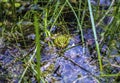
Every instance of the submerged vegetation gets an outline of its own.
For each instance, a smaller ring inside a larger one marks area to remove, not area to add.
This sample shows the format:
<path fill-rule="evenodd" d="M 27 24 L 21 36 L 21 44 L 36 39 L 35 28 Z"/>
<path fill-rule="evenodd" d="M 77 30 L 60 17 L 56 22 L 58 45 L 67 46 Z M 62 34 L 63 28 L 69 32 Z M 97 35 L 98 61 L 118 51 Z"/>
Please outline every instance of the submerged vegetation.
<path fill-rule="evenodd" d="M 99 83 L 120 83 L 120 13 L 120 0 L 0 0 L 0 83 L 85 83 L 92 82 Z"/>

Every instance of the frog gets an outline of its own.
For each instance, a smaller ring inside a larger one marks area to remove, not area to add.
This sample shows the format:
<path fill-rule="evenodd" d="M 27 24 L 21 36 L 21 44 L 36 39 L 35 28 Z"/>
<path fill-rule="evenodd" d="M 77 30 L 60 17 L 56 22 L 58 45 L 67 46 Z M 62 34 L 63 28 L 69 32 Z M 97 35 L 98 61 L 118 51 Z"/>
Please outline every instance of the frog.
<path fill-rule="evenodd" d="M 61 34 L 57 36 L 56 37 L 54 40 L 54 45 L 55 43 L 56 47 L 60 48 L 64 48 L 68 46 L 66 45 L 68 45 L 70 40 L 70 36 L 66 34 Z"/>

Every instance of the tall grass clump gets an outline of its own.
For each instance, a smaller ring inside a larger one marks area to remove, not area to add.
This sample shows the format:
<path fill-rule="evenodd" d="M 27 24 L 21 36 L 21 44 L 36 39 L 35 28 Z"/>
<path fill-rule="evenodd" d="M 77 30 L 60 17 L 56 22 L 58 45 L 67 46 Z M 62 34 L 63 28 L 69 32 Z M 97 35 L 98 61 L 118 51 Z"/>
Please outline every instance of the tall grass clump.
<path fill-rule="evenodd" d="M 67 3 L 71 9 L 74 14 L 77 21 L 78 26 L 78 30 L 82 33 L 80 34 L 81 36 L 83 45 L 84 47 L 84 43 L 83 30 L 81 24 L 82 23 L 84 23 L 80 21 L 80 12 L 76 13 L 74 9 L 74 8 L 69 1 L 70 0 L 66 0 L 67 2 Z M 79 5 L 79 7 L 80 7 L 80 6 Z M 79 9 L 79 8 L 78 7 L 78 9 Z M 83 15 L 83 17 L 84 17 L 84 16 Z"/>
<path fill-rule="evenodd" d="M 115 41 L 115 39 L 119 40 L 120 26 L 119 28 L 120 23 L 119 20 L 120 14 L 119 16 L 120 9 L 118 8 L 120 8 L 118 4 L 120 4 L 120 1 L 116 1 L 116 3 L 115 2 L 115 0 L 112 0 L 110 6 L 109 5 L 108 9 L 104 9 L 104 5 L 102 10 L 99 10 L 98 6 L 99 7 L 99 6 L 100 5 L 96 6 L 98 9 L 91 7 L 92 6 L 90 0 L 88 0 L 88 4 L 90 16 L 92 26 L 93 34 L 94 32 L 94 37 L 96 45 L 97 52 L 98 56 L 99 65 L 101 74 L 100 76 L 110 77 L 119 76 L 119 73 L 114 74 L 110 73 L 106 74 L 105 72 L 104 74 L 105 70 L 103 67 L 103 62 L 104 64 L 103 58 L 105 58 L 101 55 L 100 48 L 101 50 L 98 40 L 96 30 L 97 27 L 98 29 L 98 26 L 102 26 L 103 27 L 102 29 L 104 30 L 103 35 L 104 37 L 103 38 L 105 41 L 104 42 L 102 41 L 104 43 L 106 41 L 108 45 L 109 47 L 107 48 L 111 49 L 111 47 L 110 47 L 113 42 L 111 41 Z M 104 19 L 107 17 L 111 17 L 110 21 L 108 18 L 107 21 L 108 21 L 107 25 L 105 24 L 104 23 Z M 102 15 L 96 15 L 100 13 L 96 13 L 95 15 L 95 11 L 98 12 L 102 13 L 100 14 Z M 110 54 L 110 49 L 108 54 L 109 56 Z M 116 38 L 116 36 L 117 34 L 118 35 L 117 37 L 119 38 Z M 99 17 L 100 19 L 97 21 L 97 20 Z M 94 22 L 98 21 L 97 22 L 97 23 Z M 116 5 L 114 5 L 115 3 Z M 109 42 L 108 40 L 109 38 Z M 113 46 L 112 48 L 114 48 Z M 114 43 L 115 45 L 115 42 Z"/>
<path fill-rule="evenodd" d="M 109 51 L 108 55 L 111 56 L 112 56 L 111 52 L 114 50 L 117 50 L 118 52 L 119 48 L 117 46 L 118 43 L 120 43 L 119 40 L 120 42 L 120 13 L 119 15 L 120 11 L 120 4 L 119 6 L 120 2 L 119 0 L 118 1 L 112 0 L 111 6 L 110 6 L 108 10 L 111 12 L 112 10 L 112 15 L 111 13 L 107 15 L 112 17 L 112 20 L 109 25 L 108 25 L 104 28 L 105 32 L 104 34 L 105 40 L 106 41 L 108 42 L 109 47 Z M 119 72 L 115 74 L 104 74 L 101 76 L 108 77 L 119 77 L 120 76 Z M 118 57 L 116 55 L 118 55 L 120 54 L 116 52 L 116 54 L 115 56 Z M 110 39 L 109 40 L 109 41 L 106 40 Z"/>

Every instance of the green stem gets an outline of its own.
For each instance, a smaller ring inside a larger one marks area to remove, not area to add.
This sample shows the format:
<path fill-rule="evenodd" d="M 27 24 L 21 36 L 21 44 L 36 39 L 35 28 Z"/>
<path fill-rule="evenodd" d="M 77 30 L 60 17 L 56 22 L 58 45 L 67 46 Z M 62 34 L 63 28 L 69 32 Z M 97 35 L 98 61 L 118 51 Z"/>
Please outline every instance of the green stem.
<path fill-rule="evenodd" d="M 36 53 L 37 67 L 36 66 L 37 70 L 37 78 L 38 82 L 40 82 L 40 78 L 41 74 L 40 69 L 40 59 L 41 61 L 40 50 L 41 50 L 40 39 L 39 28 L 39 24 L 37 15 L 36 14 L 38 13 L 35 13 L 34 16 L 34 24 L 36 36 L 36 41 L 35 39 L 36 45 L 36 49 L 37 49 Z"/>
<path fill-rule="evenodd" d="M 100 52 L 98 41 L 96 33 L 95 22 L 94 24 L 94 19 L 92 11 L 92 9 L 91 5 L 90 0 L 88 0 L 88 5 L 90 13 L 91 22 L 92 24 L 92 28 L 94 35 L 96 47 L 98 56 L 98 58 L 100 69 L 101 73 L 103 71 L 102 62 Z"/>
<path fill-rule="evenodd" d="M 68 0 L 66 0 L 68 4 L 73 12 L 76 18 L 78 25 L 79 28 L 78 29 L 80 30 L 82 39 L 83 47 L 84 45 L 84 40 L 82 27 L 77 15 L 75 11 L 72 6 Z"/>

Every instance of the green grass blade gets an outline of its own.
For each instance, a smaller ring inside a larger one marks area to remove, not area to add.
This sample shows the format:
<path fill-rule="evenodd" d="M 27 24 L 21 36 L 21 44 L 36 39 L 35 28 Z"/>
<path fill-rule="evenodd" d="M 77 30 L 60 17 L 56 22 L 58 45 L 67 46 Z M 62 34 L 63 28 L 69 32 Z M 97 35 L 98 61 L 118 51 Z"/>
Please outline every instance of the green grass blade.
<path fill-rule="evenodd" d="M 103 71 L 102 62 L 100 52 L 98 41 L 96 31 L 94 20 L 93 13 L 92 14 L 92 9 L 91 5 L 90 0 L 88 0 L 88 4 L 90 15 L 92 26 L 92 28 L 94 35 L 96 47 L 98 56 L 98 58 L 100 69 L 101 73 Z"/>
<path fill-rule="evenodd" d="M 38 19 L 36 13 L 34 15 L 34 25 L 35 29 L 36 41 L 35 39 L 36 45 L 36 49 L 37 49 L 36 53 L 37 67 L 36 66 L 37 70 L 37 79 L 39 83 L 40 81 L 41 74 L 40 69 L 40 59 L 41 61 L 40 50 L 41 50 L 40 39 L 39 28 L 39 24 Z"/>
<path fill-rule="evenodd" d="M 72 6 L 68 0 L 66 0 L 68 4 L 75 16 L 78 24 L 78 29 L 80 30 L 82 39 L 82 43 L 84 44 L 84 40 L 82 27 L 79 20 L 77 15 L 75 11 Z"/>

